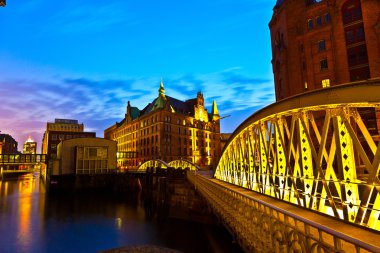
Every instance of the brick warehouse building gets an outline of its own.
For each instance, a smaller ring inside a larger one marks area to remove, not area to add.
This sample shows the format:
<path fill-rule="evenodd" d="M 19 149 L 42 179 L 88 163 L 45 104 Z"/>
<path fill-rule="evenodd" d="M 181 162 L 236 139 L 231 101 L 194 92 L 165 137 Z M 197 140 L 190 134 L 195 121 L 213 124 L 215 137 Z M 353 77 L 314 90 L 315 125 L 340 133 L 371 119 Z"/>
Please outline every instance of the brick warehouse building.
<path fill-rule="evenodd" d="M 276 101 L 292 96 L 316 89 L 368 79 L 380 78 L 380 0 L 278 0 L 273 10 L 273 15 L 269 25 L 271 34 L 272 56 L 272 64 L 274 75 Z M 358 110 L 375 141 L 380 139 L 380 108 L 360 108 Z M 321 125 L 324 121 L 320 119 L 316 124 Z"/>
<path fill-rule="evenodd" d="M 196 98 L 182 101 L 166 95 L 162 81 L 159 90 L 158 97 L 141 110 L 136 107 L 132 107 L 129 101 L 126 110 L 125 118 L 120 122 L 110 127 L 104 131 L 104 138 L 117 141 L 119 159 L 118 160 L 119 166 L 127 168 L 136 168 L 143 162 L 154 158 L 163 160 L 166 162 L 179 159 L 185 159 L 193 162 L 203 167 L 215 167 L 218 160 L 221 154 L 220 139 L 220 118 L 215 101 L 213 103 L 212 110 L 209 114 L 204 106 L 204 97 L 199 91 Z M 124 153 L 122 160 L 119 156 Z"/>
<path fill-rule="evenodd" d="M 272 54 L 272 63 L 274 75 L 276 100 L 280 100 L 304 92 L 334 85 L 380 77 L 380 0 L 278 0 L 273 10 L 273 15 L 269 25 L 271 34 Z"/>

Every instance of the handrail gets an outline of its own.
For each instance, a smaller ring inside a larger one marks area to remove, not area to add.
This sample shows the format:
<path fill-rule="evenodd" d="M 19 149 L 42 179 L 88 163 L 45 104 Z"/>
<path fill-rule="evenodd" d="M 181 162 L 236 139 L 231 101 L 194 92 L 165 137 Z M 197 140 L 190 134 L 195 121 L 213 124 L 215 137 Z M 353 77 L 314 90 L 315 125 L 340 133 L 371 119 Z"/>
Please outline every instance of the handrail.
<path fill-rule="evenodd" d="M 274 252 L 280 236 L 282 239 L 282 247 L 289 250 L 292 246 L 292 242 L 296 242 L 301 245 L 303 244 L 306 249 L 301 252 L 311 252 L 311 249 L 322 248 L 325 250 L 330 249 L 334 249 L 334 251 L 351 252 L 350 250 L 355 249 L 359 252 L 366 250 L 373 252 L 380 252 L 380 235 L 353 225 L 322 215 L 306 210 L 298 208 L 290 204 L 284 202 L 280 202 L 264 195 L 258 194 L 236 186 L 214 179 L 208 179 L 196 173 L 188 172 L 187 176 L 190 182 L 192 182 L 197 190 L 206 198 L 213 208 L 215 212 L 221 216 L 224 221 L 235 234 L 242 247 L 248 251 L 252 251 L 252 247 L 256 250 L 266 252 Z M 256 227 L 253 221 L 257 222 L 261 218 L 268 218 L 268 229 L 267 233 L 271 240 L 266 246 L 271 245 L 271 249 L 260 248 L 265 240 L 265 234 L 258 233 L 260 229 Z M 329 242 L 323 238 L 323 233 L 331 234 L 334 238 Z M 294 226 L 289 223 L 290 219 L 294 219 Z M 301 222 L 305 225 L 296 226 L 296 222 Z M 345 244 L 341 244 L 339 240 L 345 241 Z M 291 235 L 298 233 L 297 238 Z M 281 220 L 279 213 L 284 215 Z M 223 197 L 229 200 L 224 202 Z M 300 231 L 302 226 L 305 231 Z M 251 233 L 252 228 L 256 233 Z M 312 233 L 313 228 L 317 230 Z M 264 208 L 259 205 L 266 206 Z"/>

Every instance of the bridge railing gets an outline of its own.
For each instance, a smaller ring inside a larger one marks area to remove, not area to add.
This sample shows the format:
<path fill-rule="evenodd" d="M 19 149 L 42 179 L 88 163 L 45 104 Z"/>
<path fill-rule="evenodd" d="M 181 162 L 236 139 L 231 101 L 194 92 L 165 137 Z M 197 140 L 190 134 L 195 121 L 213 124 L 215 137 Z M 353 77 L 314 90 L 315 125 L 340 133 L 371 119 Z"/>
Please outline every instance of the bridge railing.
<path fill-rule="evenodd" d="M 0 165 L 3 164 L 29 164 L 44 163 L 48 162 L 46 160 L 46 154 L 0 154 Z"/>
<path fill-rule="evenodd" d="M 145 171 L 149 168 L 160 168 L 164 169 L 168 168 L 172 168 L 185 170 L 185 169 L 194 171 L 199 170 L 200 170 L 200 167 L 196 164 L 184 159 L 180 159 L 171 161 L 172 162 L 167 163 L 164 161 L 157 159 L 154 159 L 146 161 L 144 163 L 139 166 L 138 170 L 141 171 Z"/>
<path fill-rule="evenodd" d="M 314 213 L 310 211 L 294 208 L 288 203 L 282 203 L 272 198 L 229 184 L 216 180 L 212 180 L 193 172 L 187 172 L 187 179 L 194 184 L 196 189 L 207 201 L 214 211 L 231 231 L 235 238 L 246 252 L 302 252 L 306 253 L 339 252 L 380 252 L 380 245 L 379 236 L 368 230 L 325 216 Z"/>
<path fill-rule="evenodd" d="M 179 168 L 192 170 L 193 171 L 200 170 L 200 167 L 196 164 L 190 161 L 183 159 L 177 159 L 179 160 L 174 160 L 170 162 L 169 161 L 169 166 L 175 168 Z"/>
<path fill-rule="evenodd" d="M 145 171 L 149 168 L 166 168 L 170 166 L 165 162 L 161 160 L 157 159 L 152 159 L 154 160 L 150 160 L 146 161 L 143 163 L 138 167 L 138 171 Z"/>
<path fill-rule="evenodd" d="M 216 178 L 293 204 L 376 230 L 380 230 L 380 183 L 379 179 L 380 157 L 379 126 L 375 125 L 380 121 L 380 80 L 372 80 L 327 88 L 303 94 L 273 104 L 255 113 L 239 126 L 225 147 L 215 173 Z"/>

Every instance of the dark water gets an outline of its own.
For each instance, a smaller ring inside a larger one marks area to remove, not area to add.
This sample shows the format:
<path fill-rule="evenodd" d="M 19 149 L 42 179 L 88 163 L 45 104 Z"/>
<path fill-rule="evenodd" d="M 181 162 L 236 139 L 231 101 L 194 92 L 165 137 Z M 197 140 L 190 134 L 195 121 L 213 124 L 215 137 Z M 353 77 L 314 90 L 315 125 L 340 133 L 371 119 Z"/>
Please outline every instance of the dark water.
<path fill-rule="evenodd" d="M 231 237 L 222 227 L 215 225 L 204 225 L 192 222 L 168 219 L 163 222 L 156 221 L 157 219 L 148 217 L 142 198 L 138 193 L 114 196 L 115 195 L 94 193 L 90 194 L 53 196 L 46 193 L 44 184 L 38 179 L 38 175 L 27 175 L 14 180 L 0 181 L 0 253 L 23 253 L 34 252 L 38 253 L 51 252 L 55 253 L 66 252 L 95 252 L 116 247 L 142 245 L 155 245 L 179 250 L 183 252 L 240 252 L 239 247 L 231 242 Z"/>

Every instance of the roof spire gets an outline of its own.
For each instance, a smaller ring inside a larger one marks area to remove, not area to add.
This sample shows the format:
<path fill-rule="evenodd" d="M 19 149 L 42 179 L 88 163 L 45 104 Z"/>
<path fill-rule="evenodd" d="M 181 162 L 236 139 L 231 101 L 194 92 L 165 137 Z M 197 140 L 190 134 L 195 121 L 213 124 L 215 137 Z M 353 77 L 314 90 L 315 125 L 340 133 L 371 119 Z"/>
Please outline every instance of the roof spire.
<path fill-rule="evenodd" d="M 163 80 L 161 76 L 161 79 L 159 91 L 159 95 L 165 97 L 165 91 L 163 83 Z"/>

